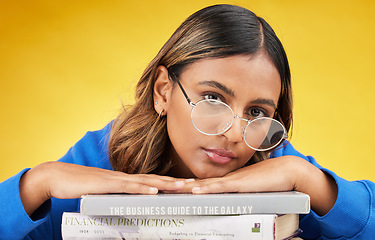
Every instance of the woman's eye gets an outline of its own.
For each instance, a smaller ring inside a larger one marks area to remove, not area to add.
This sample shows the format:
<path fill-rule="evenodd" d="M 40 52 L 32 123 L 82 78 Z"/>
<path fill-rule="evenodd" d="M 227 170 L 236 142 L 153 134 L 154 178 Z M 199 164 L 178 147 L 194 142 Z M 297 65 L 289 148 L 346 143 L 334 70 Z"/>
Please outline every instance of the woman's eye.
<path fill-rule="evenodd" d="M 251 108 L 248 112 L 248 113 L 250 116 L 252 118 L 267 117 L 267 115 L 265 111 L 259 108 Z"/>
<path fill-rule="evenodd" d="M 223 102 L 223 100 L 219 97 L 215 95 L 211 94 L 207 94 L 203 96 L 204 98 L 204 100 L 215 100 Z"/>

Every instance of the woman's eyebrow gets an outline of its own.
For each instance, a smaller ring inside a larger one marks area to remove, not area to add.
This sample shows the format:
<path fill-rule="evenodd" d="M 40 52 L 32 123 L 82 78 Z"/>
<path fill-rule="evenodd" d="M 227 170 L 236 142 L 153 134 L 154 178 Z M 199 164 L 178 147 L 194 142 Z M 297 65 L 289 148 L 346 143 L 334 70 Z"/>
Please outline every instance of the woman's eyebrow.
<path fill-rule="evenodd" d="M 256 99 L 250 102 L 252 104 L 263 104 L 268 105 L 273 108 L 276 109 L 276 105 L 273 100 L 269 99 L 257 98 L 259 99 Z"/>
<path fill-rule="evenodd" d="M 212 81 L 202 81 L 197 84 L 201 85 L 205 85 L 217 88 L 221 90 L 232 97 L 235 95 L 233 91 L 222 84 L 216 81 L 210 80 Z M 273 100 L 269 99 L 259 98 L 249 102 L 252 104 L 264 104 L 276 109 L 276 105 Z"/>
<path fill-rule="evenodd" d="M 201 85 L 205 85 L 217 88 L 221 90 L 225 93 L 231 96 L 232 97 L 234 97 L 234 92 L 225 86 L 220 83 L 216 81 L 210 80 L 212 81 L 202 81 L 197 84 Z"/>

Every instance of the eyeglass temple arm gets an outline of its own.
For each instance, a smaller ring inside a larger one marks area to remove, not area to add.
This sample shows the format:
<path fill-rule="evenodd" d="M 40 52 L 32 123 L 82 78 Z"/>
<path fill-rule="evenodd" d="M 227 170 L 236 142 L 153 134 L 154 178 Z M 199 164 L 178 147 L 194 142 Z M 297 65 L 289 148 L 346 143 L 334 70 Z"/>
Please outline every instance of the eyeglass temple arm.
<path fill-rule="evenodd" d="M 190 99 L 182 86 L 179 80 L 177 78 L 176 81 L 177 82 L 185 97 L 189 105 L 191 105 L 192 104 Z"/>

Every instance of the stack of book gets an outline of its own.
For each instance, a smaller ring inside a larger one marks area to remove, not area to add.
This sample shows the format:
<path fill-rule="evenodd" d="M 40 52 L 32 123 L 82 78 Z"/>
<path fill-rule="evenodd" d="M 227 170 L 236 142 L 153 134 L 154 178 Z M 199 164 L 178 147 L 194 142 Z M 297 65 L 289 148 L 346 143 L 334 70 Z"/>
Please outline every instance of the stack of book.
<path fill-rule="evenodd" d="M 82 195 L 80 213 L 64 212 L 62 222 L 62 236 L 64 240 L 83 239 L 171 239 L 214 240 L 218 239 L 237 240 L 275 240 L 292 239 L 300 233 L 299 226 L 299 214 L 307 214 L 310 210 L 310 199 L 308 195 L 294 191 L 290 192 L 256 193 L 237 193 L 201 195 L 183 194 L 135 195 L 128 194 Z"/>

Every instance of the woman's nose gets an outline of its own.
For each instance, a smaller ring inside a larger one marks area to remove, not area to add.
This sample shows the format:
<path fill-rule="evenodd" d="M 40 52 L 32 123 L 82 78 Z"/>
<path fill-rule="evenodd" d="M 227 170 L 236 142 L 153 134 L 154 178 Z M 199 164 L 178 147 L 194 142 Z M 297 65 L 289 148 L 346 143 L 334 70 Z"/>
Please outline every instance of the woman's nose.
<path fill-rule="evenodd" d="M 235 142 L 235 143 L 243 141 L 243 131 L 244 127 L 243 125 L 243 121 L 237 117 L 236 116 L 231 127 L 224 133 L 222 134 L 231 142 Z"/>

